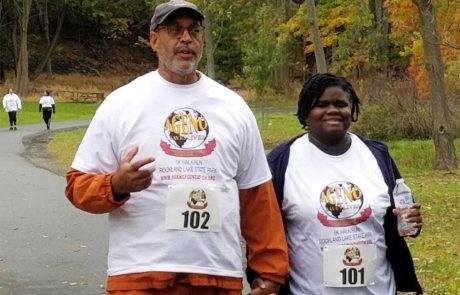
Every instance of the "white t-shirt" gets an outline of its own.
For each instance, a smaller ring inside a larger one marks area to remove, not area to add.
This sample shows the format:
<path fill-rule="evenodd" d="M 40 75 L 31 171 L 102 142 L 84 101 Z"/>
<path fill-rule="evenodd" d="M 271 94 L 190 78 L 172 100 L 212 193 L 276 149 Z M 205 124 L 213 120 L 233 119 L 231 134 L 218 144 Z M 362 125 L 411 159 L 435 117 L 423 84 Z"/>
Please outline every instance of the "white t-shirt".
<path fill-rule="evenodd" d="M 14 93 L 10 94 L 9 93 L 5 95 L 3 99 L 3 108 L 4 108 L 6 112 L 17 111 L 21 109 L 21 101 L 18 95 Z"/>
<path fill-rule="evenodd" d="M 54 100 L 52 96 L 42 96 L 40 99 L 39 104 L 43 105 L 42 106 L 42 108 L 50 108 L 55 104 Z"/>
<path fill-rule="evenodd" d="M 396 291 L 392 268 L 387 259 L 383 223 L 386 210 L 391 204 L 384 178 L 372 153 L 356 135 L 351 134 L 352 144 L 347 152 L 338 156 L 328 155 L 309 142 L 307 134 L 294 142 L 290 148 L 290 155 L 285 177 L 284 196 L 282 207 L 287 219 L 287 234 L 291 267 L 291 279 L 290 286 L 292 294 L 331 295 L 341 295 L 345 294 L 356 295 L 364 294 L 387 295 L 394 295 Z M 375 267 L 374 275 L 369 279 L 374 283 L 367 286 L 356 287 L 369 272 L 370 267 L 363 252 L 365 247 L 376 251 L 370 266 Z M 338 283 L 332 286 L 325 286 L 325 282 L 331 282 L 331 278 L 336 278 Z M 335 256 L 326 255 L 330 249 L 338 249 Z M 325 256 L 338 258 L 329 261 Z M 349 255 L 355 251 L 358 251 L 358 255 Z M 325 270 L 330 277 L 326 279 Z M 337 264 L 330 263 L 337 260 Z"/>
<path fill-rule="evenodd" d="M 257 125 L 252 112 L 240 96 L 202 74 L 198 82 L 188 85 L 178 85 L 166 81 L 155 71 L 145 75 L 118 89 L 108 96 L 98 109 L 77 152 L 72 168 L 88 173 L 108 173 L 116 170 L 120 162 L 130 150 L 138 145 L 139 151 L 133 161 L 152 156 L 156 157 L 154 177 L 150 187 L 138 193 L 132 193 L 130 198 L 123 206 L 109 214 L 110 230 L 109 252 L 108 257 L 109 275 L 154 271 L 183 272 L 243 277 L 238 190 L 253 187 L 268 181 L 271 177 Z"/>

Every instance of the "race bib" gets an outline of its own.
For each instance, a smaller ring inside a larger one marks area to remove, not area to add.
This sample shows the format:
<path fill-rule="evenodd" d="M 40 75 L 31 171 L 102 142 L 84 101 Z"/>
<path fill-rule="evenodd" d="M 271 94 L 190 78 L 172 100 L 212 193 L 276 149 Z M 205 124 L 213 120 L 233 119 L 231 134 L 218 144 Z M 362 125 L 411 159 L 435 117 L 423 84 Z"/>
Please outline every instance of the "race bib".
<path fill-rule="evenodd" d="M 324 285 L 327 287 L 360 287 L 372 285 L 374 284 L 374 280 L 376 265 L 376 247 L 372 244 L 359 244 L 355 245 L 326 245 L 323 249 Z"/>
<path fill-rule="evenodd" d="M 175 185 L 169 186 L 166 210 L 166 228 L 170 230 L 201 231 L 199 232 L 219 232 L 221 229 L 221 219 L 219 205 L 219 198 L 224 190 L 217 188 L 209 188 L 182 186 Z"/>

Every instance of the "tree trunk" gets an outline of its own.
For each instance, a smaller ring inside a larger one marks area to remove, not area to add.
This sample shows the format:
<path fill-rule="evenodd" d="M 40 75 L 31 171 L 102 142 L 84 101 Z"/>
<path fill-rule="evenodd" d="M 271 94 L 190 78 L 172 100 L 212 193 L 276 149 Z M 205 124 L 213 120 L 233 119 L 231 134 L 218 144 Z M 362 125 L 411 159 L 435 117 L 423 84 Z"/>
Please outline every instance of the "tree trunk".
<path fill-rule="evenodd" d="M 0 85 L 1 85 L 6 81 L 5 68 L 3 64 L 3 63 L 0 62 Z"/>
<path fill-rule="evenodd" d="M 33 80 L 37 79 L 42 72 L 45 66 L 49 64 L 49 67 L 51 67 L 50 60 L 51 55 L 59 39 L 60 34 L 65 16 L 66 9 L 66 5 L 64 5 L 58 17 L 56 31 L 51 42 L 48 47 L 47 51 L 44 58 L 43 57 L 42 61 L 34 72 L 32 80 Z M 48 74 L 50 73 L 48 70 Z M 47 69 L 50 70 L 50 68 Z"/>
<path fill-rule="evenodd" d="M 425 66 L 428 72 L 429 84 L 429 89 L 432 99 L 433 133 L 435 149 L 435 159 L 434 168 L 438 170 L 447 170 L 451 171 L 457 168 L 454 140 L 453 120 L 448 106 L 444 78 L 444 67 L 440 47 L 440 38 L 437 29 L 436 11 L 432 0 L 411 0 L 418 8 L 422 26 L 422 35 L 424 47 L 425 62 Z"/>
<path fill-rule="evenodd" d="M 281 54 L 280 58 L 281 58 L 280 66 L 276 74 L 276 85 L 278 89 L 282 89 L 283 94 L 283 99 L 287 100 L 292 97 L 293 90 L 292 89 L 292 84 L 289 75 L 290 63 L 289 65 L 290 47 L 286 41 L 282 46 L 281 50 Z M 282 12 L 283 18 L 283 22 L 287 21 L 289 18 L 288 2 L 291 0 L 278 0 L 277 5 Z"/>
<path fill-rule="evenodd" d="M 213 13 L 209 12 L 206 14 L 205 25 L 205 39 L 206 61 L 206 68 L 207 74 L 210 78 L 215 79 L 215 71 L 214 52 L 213 47 L 212 26 L 212 14 Z"/>
<path fill-rule="evenodd" d="M 27 40 L 28 34 L 28 24 L 30 11 L 32 3 L 32 0 L 25 0 L 21 1 L 14 1 L 18 12 L 19 17 L 20 41 L 18 59 L 17 74 L 16 79 L 17 91 L 20 96 L 23 97 L 27 94 L 29 81 L 28 54 L 28 44 Z"/>
<path fill-rule="evenodd" d="M 5 20 L 4 5 L 2 1 L 0 1 L 0 35 L 1 33 L 0 41 L 3 43 L 0 43 L 0 85 L 4 85 L 2 84 L 6 81 L 5 70 L 5 66 L 4 64 L 5 60 L 5 54 L 7 47 L 4 41 L 6 41 L 3 36 L 7 34 L 5 34 Z"/>
<path fill-rule="evenodd" d="M 48 1 L 44 0 L 43 6 L 43 13 L 44 31 L 45 39 L 47 44 L 47 48 L 51 48 L 50 44 L 51 44 L 50 40 L 49 25 L 48 6 Z M 47 59 L 47 66 L 46 64 L 47 70 L 47 75 L 49 78 L 52 74 L 51 58 L 49 56 Z M 62 26 L 62 22 L 60 25 L 57 26 Z"/>
<path fill-rule="evenodd" d="M 48 10 L 48 2 L 47 0 L 43 0 L 43 1 L 42 5 L 39 0 L 34 0 L 35 8 L 38 12 L 38 18 L 41 29 L 43 32 L 44 38 L 46 42 L 46 47 L 48 51 L 50 47 L 49 21 Z M 51 62 L 51 58 L 47 58 L 41 63 L 46 62 L 47 72 L 47 77 L 50 77 L 52 73 Z M 37 70 L 36 70 L 33 75 L 36 76 Z M 40 72 L 44 69 L 42 68 L 41 67 Z M 33 77 L 32 80 L 34 79 Z"/>
<path fill-rule="evenodd" d="M 18 23 L 15 19 L 13 22 L 13 25 L 11 31 L 11 37 L 13 54 L 15 69 L 15 73 L 17 76 L 18 70 L 18 55 L 19 49 L 18 51 L 17 36 L 17 27 Z"/>
<path fill-rule="evenodd" d="M 383 0 L 369 0 L 369 6 L 371 11 L 374 16 L 375 22 L 375 30 L 379 38 L 378 40 L 378 45 L 375 52 L 371 55 L 377 55 L 378 59 L 381 60 L 380 65 L 382 70 L 385 77 L 388 77 L 388 65 L 390 40 L 389 39 L 389 33 L 390 27 L 388 22 L 389 14 L 388 9 L 384 5 Z"/>
<path fill-rule="evenodd" d="M 33 0 L 33 5 L 34 3 L 35 8 L 37 11 L 36 15 L 37 15 L 40 27 L 40 28 L 43 32 L 44 28 L 44 22 L 42 6 L 40 5 L 39 0 Z"/>
<path fill-rule="evenodd" d="M 321 41 L 320 32 L 316 13 L 315 0 L 307 0 L 307 8 L 309 17 L 310 27 L 311 32 L 313 37 L 313 42 L 315 53 L 315 57 L 317 68 L 317 73 L 323 73 L 327 72 L 327 66 L 323 47 Z"/>

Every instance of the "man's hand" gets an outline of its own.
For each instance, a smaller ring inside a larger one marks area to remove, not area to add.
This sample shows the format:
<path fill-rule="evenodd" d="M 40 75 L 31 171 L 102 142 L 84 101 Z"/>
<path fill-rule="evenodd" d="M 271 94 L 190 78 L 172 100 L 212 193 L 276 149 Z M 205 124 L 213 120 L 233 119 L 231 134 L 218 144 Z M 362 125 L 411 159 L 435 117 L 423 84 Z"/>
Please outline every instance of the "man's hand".
<path fill-rule="evenodd" d="M 278 283 L 273 282 L 269 280 L 265 280 L 259 277 L 259 278 L 254 279 L 251 285 L 251 292 L 247 295 L 276 295 L 278 292 L 280 287 Z"/>
<path fill-rule="evenodd" d="M 156 158 L 150 157 L 139 160 L 135 162 L 131 162 L 135 156 L 140 148 L 136 147 L 131 150 L 121 162 L 119 167 L 114 173 L 112 179 L 112 190 L 114 195 L 121 195 L 133 192 L 137 192 L 145 189 L 151 185 L 152 180 L 155 167 L 152 167 L 144 169 L 139 169 L 144 166 L 153 162 Z"/>

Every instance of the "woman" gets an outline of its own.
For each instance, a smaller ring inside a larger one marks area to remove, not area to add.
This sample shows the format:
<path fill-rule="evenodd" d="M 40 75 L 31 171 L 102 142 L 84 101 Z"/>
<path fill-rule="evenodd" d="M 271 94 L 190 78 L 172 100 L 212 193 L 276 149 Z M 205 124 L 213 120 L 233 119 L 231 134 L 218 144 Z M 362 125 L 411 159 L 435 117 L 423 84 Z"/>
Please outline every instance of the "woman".
<path fill-rule="evenodd" d="M 21 111 L 22 105 L 21 106 L 21 101 L 18 95 L 14 93 L 12 89 L 10 88 L 8 92 L 3 98 L 3 106 L 4 110 L 8 113 L 10 126 L 9 130 L 17 130 L 17 112 Z"/>
<path fill-rule="evenodd" d="M 412 258 L 403 237 L 399 236 L 396 223 L 398 211 L 394 206 L 392 194 L 396 179 L 401 177 L 385 144 L 363 138 L 348 131 L 351 124 L 358 119 L 360 101 L 351 84 L 343 78 L 330 74 L 317 74 L 310 78 L 304 85 L 299 97 L 297 117 L 307 132 L 275 148 L 268 157 L 280 206 L 282 210 L 288 239 L 291 273 L 289 284 L 290 291 L 282 290 L 285 294 L 354 294 L 394 295 L 398 291 L 412 291 L 422 294 L 422 289 L 416 278 Z M 420 231 L 422 224 L 419 204 L 412 204 L 406 218 Z"/>
<path fill-rule="evenodd" d="M 50 125 L 51 121 L 52 113 L 55 113 L 55 103 L 53 97 L 51 96 L 49 91 L 44 91 L 43 95 L 40 99 L 39 104 L 39 111 L 40 113 L 43 109 L 43 119 L 45 123 L 48 130 L 50 129 Z"/>

